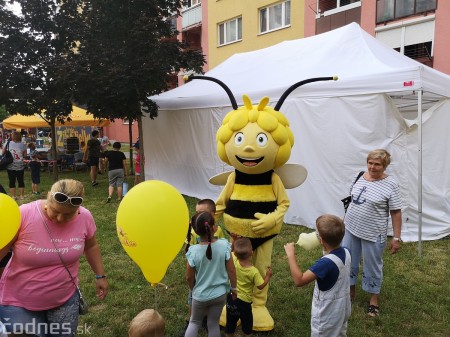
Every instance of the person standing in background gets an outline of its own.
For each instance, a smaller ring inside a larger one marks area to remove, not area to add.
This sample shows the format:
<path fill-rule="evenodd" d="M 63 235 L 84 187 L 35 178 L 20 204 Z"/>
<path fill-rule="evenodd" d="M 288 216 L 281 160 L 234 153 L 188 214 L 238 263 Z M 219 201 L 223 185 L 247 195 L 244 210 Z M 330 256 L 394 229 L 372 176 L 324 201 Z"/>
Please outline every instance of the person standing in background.
<path fill-rule="evenodd" d="M 103 136 L 100 141 L 101 143 L 101 149 L 99 165 L 99 174 L 101 174 L 104 172 L 106 173 L 108 170 L 108 168 L 105 162 L 105 158 L 107 151 L 108 153 L 108 148 L 110 144 L 109 138 L 107 136 Z"/>
<path fill-rule="evenodd" d="M 25 165 L 23 161 L 27 154 L 27 149 L 25 144 L 21 142 L 22 137 L 20 132 L 16 131 L 12 133 L 12 141 L 9 142 L 9 150 L 13 157 L 13 162 L 7 167 L 7 171 L 9 180 L 9 187 L 11 196 L 15 199 L 17 199 L 16 192 L 16 179 L 18 184 L 20 197 L 19 197 L 22 201 L 24 198 L 24 189 L 25 191 L 24 175 Z M 5 145 L 2 151 L 2 155 L 4 155 L 7 146 Z"/>
<path fill-rule="evenodd" d="M 115 186 L 117 189 L 117 199 L 119 202 L 122 198 L 123 186 L 124 179 L 127 175 L 126 160 L 125 154 L 121 151 L 121 142 L 114 142 L 112 151 L 108 151 L 105 156 L 105 166 L 108 165 L 108 174 L 109 182 L 107 204 L 111 201 L 112 196 Z"/>
<path fill-rule="evenodd" d="M 84 153 L 83 162 L 87 163 L 90 167 L 90 175 L 92 186 L 98 186 L 97 177 L 99 164 L 101 149 L 101 144 L 99 140 L 98 141 L 99 135 L 99 130 L 95 130 L 91 132 L 92 138 L 88 140 L 86 147 L 86 152 Z"/>
<path fill-rule="evenodd" d="M 31 171 L 32 189 L 32 193 L 36 195 L 40 194 L 39 188 L 40 180 L 40 172 L 42 164 L 39 158 L 39 154 L 35 147 L 34 143 L 30 143 L 29 142 L 28 147 L 30 150 L 29 158 L 30 156 L 31 160 L 29 163 L 29 166 Z"/>
<path fill-rule="evenodd" d="M 139 138 L 134 145 L 135 146 L 133 146 L 136 153 L 135 162 L 135 176 L 134 185 L 136 185 L 140 183 L 141 182 L 140 169 L 140 163 L 141 159 L 140 154 L 140 143 Z M 143 161 L 145 165 L 145 157 Z"/>

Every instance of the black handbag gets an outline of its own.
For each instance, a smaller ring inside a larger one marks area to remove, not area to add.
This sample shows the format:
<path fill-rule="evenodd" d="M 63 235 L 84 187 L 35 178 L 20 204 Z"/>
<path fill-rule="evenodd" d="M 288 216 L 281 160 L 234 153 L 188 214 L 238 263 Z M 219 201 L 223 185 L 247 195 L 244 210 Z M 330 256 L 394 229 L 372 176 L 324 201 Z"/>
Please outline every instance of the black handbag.
<path fill-rule="evenodd" d="M 352 200 L 352 196 L 350 195 L 343 199 L 340 200 L 342 201 L 344 208 L 345 212 L 346 212 Z M 360 171 L 358 175 L 354 182 L 353 182 L 352 186 L 357 182 L 364 173 L 364 171 Z"/>
<path fill-rule="evenodd" d="M 0 160 L 0 170 L 6 170 L 9 165 L 13 162 L 13 157 L 10 151 L 9 150 L 9 141 L 10 143 L 9 139 L 5 148 L 5 152 L 1 159 Z"/>
<path fill-rule="evenodd" d="M 84 315 L 88 313 L 88 304 L 85 298 L 83 297 L 81 292 L 78 286 L 77 285 L 77 289 L 79 296 L 79 315 Z"/>

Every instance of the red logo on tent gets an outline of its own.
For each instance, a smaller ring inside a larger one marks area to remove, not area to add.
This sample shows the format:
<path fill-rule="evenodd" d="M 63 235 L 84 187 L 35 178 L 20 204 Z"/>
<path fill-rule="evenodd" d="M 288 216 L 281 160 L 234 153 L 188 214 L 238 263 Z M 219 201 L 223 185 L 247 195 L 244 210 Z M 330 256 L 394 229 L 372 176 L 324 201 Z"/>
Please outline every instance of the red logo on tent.
<path fill-rule="evenodd" d="M 410 87 L 414 85 L 414 81 L 405 81 L 403 84 L 404 87 Z"/>

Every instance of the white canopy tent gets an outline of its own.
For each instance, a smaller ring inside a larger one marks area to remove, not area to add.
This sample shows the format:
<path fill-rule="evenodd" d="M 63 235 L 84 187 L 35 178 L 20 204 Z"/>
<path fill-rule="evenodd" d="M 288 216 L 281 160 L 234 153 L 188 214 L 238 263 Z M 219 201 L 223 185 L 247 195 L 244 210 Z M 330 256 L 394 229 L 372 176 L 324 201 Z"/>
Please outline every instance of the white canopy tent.
<path fill-rule="evenodd" d="M 301 164 L 308 169 L 308 177 L 303 186 L 287 191 L 292 202 L 284 222 L 314 227 L 315 220 L 321 213 L 344 214 L 340 199 L 347 195 L 354 174 L 365 169 L 367 152 L 376 148 L 386 148 L 392 155 L 392 162 L 387 171 L 399 180 L 404 203 L 402 238 L 407 241 L 434 240 L 450 234 L 450 178 L 446 173 L 450 168 L 450 136 L 447 130 L 450 123 L 450 77 L 406 57 L 387 47 L 353 23 L 325 34 L 299 40 L 287 41 L 258 51 L 236 54 L 206 74 L 221 80 L 231 89 L 239 105 L 242 105 L 242 94 L 248 94 L 256 105 L 263 96 L 270 96 L 270 105 L 274 106 L 284 91 L 294 83 L 312 77 L 339 75 L 339 81 L 317 82 L 302 86 L 291 93 L 280 109 L 290 121 L 295 137 L 295 142 L 289 163 Z M 216 153 L 215 134 L 225 114 L 231 110 L 231 104 L 224 90 L 218 85 L 208 81 L 195 80 L 182 86 L 152 98 L 160 107 L 159 116 L 155 120 L 145 119 L 143 123 L 146 179 L 159 179 L 172 184 L 183 194 L 200 198 L 216 199 L 222 188 L 208 183 L 209 178 L 224 171 L 233 169 L 221 162 Z"/>

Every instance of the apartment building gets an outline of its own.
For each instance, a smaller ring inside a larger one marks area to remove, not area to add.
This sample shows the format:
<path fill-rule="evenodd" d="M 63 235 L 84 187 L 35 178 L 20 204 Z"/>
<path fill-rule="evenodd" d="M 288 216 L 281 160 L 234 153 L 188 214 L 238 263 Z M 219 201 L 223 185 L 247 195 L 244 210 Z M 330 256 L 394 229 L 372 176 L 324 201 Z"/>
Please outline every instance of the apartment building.
<path fill-rule="evenodd" d="M 255 0 L 250 1 L 234 0 L 218 0 L 214 1 L 188 0 L 181 12 L 181 16 L 177 21 L 177 28 L 180 33 L 179 40 L 184 42 L 188 48 L 201 48 L 207 62 L 203 70 L 206 71 L 222 62 L 235 53 L 245 52 L 260 49 L 286 40 L 302 38 L 303 34 L 304 0 L 291 1 Z"/>
<path fill-rule="evenodd" d="M 450 74 L 450 45 L 447 40 L 450 35 L 450 1 L 441 0 L 314 0 L 305 0 L 305 36 L 310 36 L 326 32 L 352 22 L 357 22 L 363 29 L 394 49 L 407 56 L 447 74 Z"/>
<path fill-rule="evenodd" d="M 239 0 L 208 1 L 209 67 L 214 67 L 236 53 L 252 51 L 276 44 L 285 40 L 304 38 L 304 0 L 284 1 L 262 0 L 243 1 Z"/>
<path fill-rule="evenodd" d="M 240 0 L 217 0 L 213 1 L 189 0 L 181 12 L 182 16 L 178 21 L 177 27 L 180 32 L 179 39 L 186 43 L 187 48 L 201 48 L 207 60 L 206 71 L 216 66 L 235 53 L 245 52 L 260 49 L 287 40 L 302 38 L 326 32 L 353 22 L 360 24 L 363 29 L 399 52 L 418 61 L 450 75 L 450 64 L 449 60 L 450 44 L 447 40 L 450 35 L 450 1 L 440 0 L 288 0 L 281 1 L 267 0 L 244 1 Z"/>

